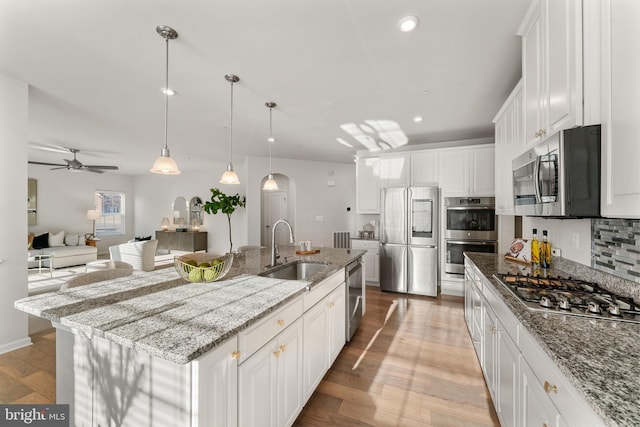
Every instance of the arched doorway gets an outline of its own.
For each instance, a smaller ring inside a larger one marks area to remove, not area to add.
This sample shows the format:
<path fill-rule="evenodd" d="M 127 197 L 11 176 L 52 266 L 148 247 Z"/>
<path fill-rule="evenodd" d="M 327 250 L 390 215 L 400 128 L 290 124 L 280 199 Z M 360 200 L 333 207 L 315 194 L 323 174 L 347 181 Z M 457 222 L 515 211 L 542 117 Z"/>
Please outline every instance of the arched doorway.
<path fill-rule="evenodd" d="M 273 175 L 280 189 L 272 191 L 266 191 L 261 189 L 267 179 L 266 175 L 260 182 L 261 200 L 261 245 L 267 247 L 271 247 L 272 229 L 273 224 L 279 219 L 286 219 L 295 230 L 295 186 L 291 180 L 285 175 L 275 173 Z M 289 244 L 289 239 L 288 230 L 284 227 L 280 226 L 276 231 L 276 244 L 281 245 L 285 245 Z"/>

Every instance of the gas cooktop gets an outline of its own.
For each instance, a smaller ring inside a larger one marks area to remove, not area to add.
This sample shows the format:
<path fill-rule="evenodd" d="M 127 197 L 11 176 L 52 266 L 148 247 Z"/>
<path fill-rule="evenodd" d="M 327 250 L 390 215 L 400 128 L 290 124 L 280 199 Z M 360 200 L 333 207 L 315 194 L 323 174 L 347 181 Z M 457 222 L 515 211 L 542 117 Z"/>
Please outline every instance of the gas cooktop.
<path fill-rule="evenodd" d="M 503 274 L 493 274 L 524 306 L 531 310 L 612 320 L 640 323 L 640 305 L 637 305 L 631 297 L 624 297 L 602 288 L 597 284 L 572 278 L 552 277 L 543 277 L 523 275 Z"/>

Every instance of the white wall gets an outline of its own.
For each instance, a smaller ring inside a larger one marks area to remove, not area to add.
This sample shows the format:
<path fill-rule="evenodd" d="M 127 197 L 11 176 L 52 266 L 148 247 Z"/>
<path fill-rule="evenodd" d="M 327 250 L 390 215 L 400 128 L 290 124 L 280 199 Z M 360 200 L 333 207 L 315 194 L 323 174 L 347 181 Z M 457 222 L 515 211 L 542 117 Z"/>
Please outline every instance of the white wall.
<path fill-rule="evenodd" d="M 349 231 L 355 229 L 355 163 L 346 164 L 273 158 L 273 172 L 288 176 L 296 191 L 295 210 L 295 236 L 297 240 L 311 240 L 314 246 L 333 247 L 333 231 Z M 269 158 L 249 157 L 247 161 L 247 207 L 246 228 L 248 232 L 248 244 L 260 245 L 260 210 L 253 207 L 260 206 L 262 178 L 269 173 Z M 335 186 L 329 186 L 327 181 L 335 181 Z M 323 216 L 323 221 L 316 221 L 316 216 Z"/>
<path fill-rule="evenodd" d="M 28 87 L 26 83 L 0 75 L 0 144 L 3 154 L 0 158 L 0 191 L 2 203 L 0 207 L 0 224 L 2 224 L 2 239 L 0 239 L 0 309 L 0 354 L 29 344 L 27 315 L 13 308 L 14 301 L 27 296 L 27 261 L 26 257 L 27 215 L 27 152 L 28 130 Z"/>
<path fill-rule="evenodd" d="M 561 248 L 563 257 L 588 266 L 591 265 L 591 219 L 552 219 L 533 217 L 523 217 L 523 238 L 527 239 L 531 238 L 533 228 L 537 228 L 539 239 L 542 239 L 542 231 L 547 229 L 549 240 L 551 243 L 552 248 Z"/>
<path fill-rule="evenodd" d="M 195 196 L 199 196 L 205 203 L 211 199 L 211 188 L 218 188 L 226 194 L 236 194 L 245 195 L 247 178 L 244 165 L 234 164 L 234 168 L 238 174 L 241 181 L 241 185 L 224 185 L 219 183 L 220 178 L 226 167 L 224 160 L 212 164 L 210 169 L 200 171 L 184 172 L 179 175 L 170 176 L 151 174 L 142 175 L 134 177 L 135 203 L 135 230 L 138 235 L 155 235 L 155 231 L 160 229 L 160 223 L 163 217 L 168 217 L 172 222 L 173 211 L 172 206 L 176 197 L 182 196 L 188 201 Z M 204 223 L 200 230 L 208 232 L 208 242 L 209 252 L 223 254 L 229 251 L 228 223 L 226 215 L 219 213 L 215 215 L 204 214 Z M 231 217 L 232 235 L 234 249 L 246 243 L 247 239 L 245 220 L 246 208 L 238 208 Z M 259 210 L 260 200 L 250 208 Z"/>
<path fill-rule="evenodd" d="M 64 170 L 50 170 L 50 166 L 34 165 L 29 165 L 28 169 L 29 177 L 37 179 L 37 225 L 29 227 L 29 231 L 37 235 L 46 232 L 57 232 L 61 231 L 77 233 L 81 236 L 92 231 L 93 223 L 85 217 L 88 209 L 94 209 L 94 191 L 99 190 L 117 191 L 126 193 L 125 206 L 125 227 L 126 235 L 103 238 L 98 242 L 98 253 L 108 253 L 109 246 L 127 241 L 137 234 L 134 227 L 134 217 L 135 213 L 133 185 L 133 177 L 106 172 L 102 174 L 87 172 L 71 172 Z"/>

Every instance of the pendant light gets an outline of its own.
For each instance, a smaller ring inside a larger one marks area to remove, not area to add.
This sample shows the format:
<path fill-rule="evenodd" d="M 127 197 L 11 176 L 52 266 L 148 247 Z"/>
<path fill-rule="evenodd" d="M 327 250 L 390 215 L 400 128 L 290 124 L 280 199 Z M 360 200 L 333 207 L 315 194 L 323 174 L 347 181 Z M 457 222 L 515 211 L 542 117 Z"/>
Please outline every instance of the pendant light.
<path fill-rule="evenodd" d="M 230 123 L 229 132 L 230 138 L 229 147 L 229 162 L 226 170 L 223 174 L 220 180 L 220 183 L 225 184 L 240 184 L 240 182 L 237 173 L 233 170 L 232 159 L 232 151 L 233 129 L 233 85 L 240 80 L 238 76 L 231 74 L 227 74 L 229 75 L 225 75 L 225 79 L 231 84 Z"/>
<path fill-rule="evenodd" d="M 269 144 L 269 172 L 268 179 L 264 182 L 263 190 L 268 191 L 273 191 L 279 189 L 277 184 L 273 177 L 272 170 L 272 144 L 276 141 L 273 137 L 272 126 L 272 109 L 278 105 L 273 102 L 268 102 L 264 105 L 269 108 L 269 131 L 270 129 L 269 137 L 267 140 Z"/>
<path fill-rule="evenodd" d="M 166 67 L 165 69 L 166 85 L 164 89 L 165 95 L 165 116 L 164 137 L 165 141 L 161 153 L 160 157 L 157 158 L 150 171 L 153 173 L 160 174 L 173 175 L 180 174 L 177 164 L 171 157 L 167 143 L 168 135 L 168 108 L 170 92 L 169 85 L 169 41 L 177 38 L 178 34 L 173 28 L 166 26 L 159 26 L 155 29 L 159 35 L 165 39 L 166 45 Z"/>

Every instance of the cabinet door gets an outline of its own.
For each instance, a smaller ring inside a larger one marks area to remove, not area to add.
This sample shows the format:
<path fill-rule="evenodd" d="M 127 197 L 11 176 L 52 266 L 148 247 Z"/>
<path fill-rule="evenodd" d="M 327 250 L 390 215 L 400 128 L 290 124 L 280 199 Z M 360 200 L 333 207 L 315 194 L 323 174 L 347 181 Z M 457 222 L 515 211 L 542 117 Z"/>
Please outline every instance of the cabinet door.
<path fill-rule="evenodd" d="M 329 331 L 329 366 L 333 363 L 346 343 L 346 298 L 345 283 L 334 290 L 326 299 L 330 326 Z M 364 302 L 360 301 L 361 305 Z"/>
<path fill-rule="evenodd" d="M 497 394 L 497 399 L 494 398 L 494 403 L 502 426 L 507 427 L 516 426 L 519 424 L 517 420 L 517 411 L 519 399 L 518 388 L 518 363 L 520 353 L 517 346 L 511 339 L 504 329 L 500 321 L 497 321 L 497 342 L 496 350 L 497 362 L 496 366 L 497 370 L 496 384 Z"/>
<path fill-rule="evenodd" d="M 545 126 L 546 120 L 543 116 L 546 109 L 544 94 L 545 90 L 544 55 L 544 24 L 542 12 L 542 0 L 536 0 L 533 13 L 522 35 L 522 57 L 523 85 L 525 105 L 525 139 L 527 148 L 540 140 L 542 131 L 546 131 Z"/>
<path fill-rule="evenodd" d="M 385 155 L 380 157 L 380 188 L 393 187 L 410 186 L 410 159 L 409 154 L 394 154 L 392 155 Z"/>
<path fill-rule="evenodd" d="M 329 354 L 327 350 L 327 333 L 329 325 L 328 312 L 324 303 L 320 301 L 303 315 L 304 341 L 304 371 L 303 375 L 304 379 L 304 395 L 305 401 L 309 398 L 321 380 L 329 366 Z"/>
<path fill-rule="evenodd" d="M 427 152 L 411 154 L 411 186 L 424 186 L 437 185 L 439 181 L 439 156 L 437 151 L 429 151 Z"/>
<path fill-rule="evenodd" d="M 487 386 L 495 403 L 497 400 L 496 376 L 497 360 L 496 346 L 497 336 L 496 318 L 493 312 L 487 304 L 483 304 L 483 309 L 484 317 L 482 345 L 484 357 L 482 367 L 486 380 Z"/>
<path fill-rule="evenodd" d="M 238 398 L 238 418 L 240 426 L 277 426 L 277 358 L 273 355 L 277 350 L 274 339 L 238 366 L 239 385 Z"/>
<path fill-rule="evenodd" d="M 546 9 L 546 33 L 548 50 L 546 59 L 547 85 L 548 91 L 545 102 L 548 107 L 548 127 L 547 135 L 551 135 L 561 130 L 582 124 L 582 100 L 583 96 L 582 83 L 582 2 L 577 0 L 545 0 L 544 5 Z"/>
<path fill-rule="evenodd" d="M 277 398 L 278 402 L 277 419 L 277 426 L 287 426 L 292 425 L 304 405 L 302 385 L 303 384 L 302 323 L 300 318 L 277 337 L 277 348 L 274 353 L 277 360 Z"/>
<path fill-rule="evenodd" d="M 495 168 L 494 147 L 486 147 L 472 150 L 470 154 L 471 156 L 471 169 L 472 171 L 471 180 L 469 184 L 470 188 L 469 195 L 476 196 L 494 196 L 495 192 Z"/>
<path fill-rule="evenodd" d="M 365 275 L 365 279 L 367 283 L 379 283 L 379 266 L 378 251 L 369 251 L 364 255 Z"/>
<path fill-rule="evenodd" d="M 191 423 L 192 427 L 203 427 L 213 425 L 236 426 L 238 411 L 238 373 L 237 360 L 234 356 L 238 347 L 237 338 L 233 337 L 213 350 L 191 363 L 192 371 L 192 377 L 195 382 L 193 388 L 197 393 L 193 400 L 192 419 Z"/>
<path fill-rule="evenodd" d="M 607 1 L 603 2 L 602 31 L 602 92 L 603 109 L 602 138 L 602 191 L 601 214 L 606 217 L 629 218 L 640 218 L 640 169 L 638 165 L 640 158 L 640 123 L 638 119 L 640 115 L 640 78 L 640 52 L 637 48 L 637 41 L 640 37 L 640 1 Z"/>
<path fill-rule="evenodd" d="M 542 386 L 538 381 L 533 372 L 525 360 L 521 356 L 520 363 L 521 410 L 522 427 L 538 427 L 542 426 L 553 427 L 561 427 L 565 425 L 563 420 L 553 403 L 547 395 Z"/>
<path fill-rule="evenodd" d="M 358 214 L 378 214 L 380 211 L 380 162 L 378 158 L 364 158 L 358 160 L 356 164 L 356 205 Z"/>
<path fill-rule="evenodd" d="M 440 154 L 440 184 L 442 188 L 443 195 L 468 195 L 469 189 L 469 155 L 467 150 L 456 150 L 454 151 L 445 151 Z"/>

